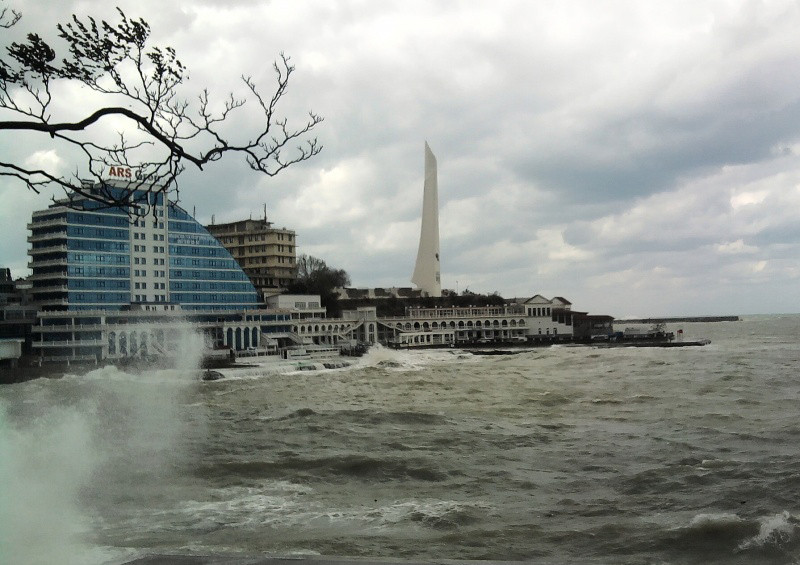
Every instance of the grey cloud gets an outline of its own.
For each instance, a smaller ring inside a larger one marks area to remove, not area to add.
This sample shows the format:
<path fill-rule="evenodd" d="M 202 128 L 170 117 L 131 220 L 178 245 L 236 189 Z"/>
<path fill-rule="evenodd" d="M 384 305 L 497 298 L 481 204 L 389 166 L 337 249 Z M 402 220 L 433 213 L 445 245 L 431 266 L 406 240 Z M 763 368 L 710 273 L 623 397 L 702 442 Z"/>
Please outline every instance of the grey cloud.
<path fill-rule="evenodd" d="M 563 294 L 585 309 L 622 313 L 628 307 L 646 313 L 716 312 L 751 308 L 736 289 L 785 289 L 787 276 L 771 270 L 773 282 L 731 274 L 752 258 L 716 253 L 714 245 L 739 240 L 758 249 L 758 260 L 787 261 L 799 241 L 790 202 L 767 197 L 763 205 L 731 212 L 730 194 L 753 190 L 792 190 L 798 165 L 793 159 L 775 160 L 777 147 L 788 153 L 800 139 L 800 64 L 796 60 L 799 14 L 753 3 L 741 6 L 701 2 L 664 8 L 635 2 L 601 6 L 592 2 L 573 2 L 558 8 L 537 3 L 323 3 L 212 1 L 164 3 L 120 1 L 127 14 L 150 20 L 156 44 L 173 45 L 192 71 L 187 93 L 207 85 L 217 97 L 236 87 L 239 74 L 252 74 L 266 90 L 271 83 L 270 62 L 284 49 L 298 66 L 281 112 L 297 120 L 310 108 L 327 118 L 317 132 L 326 149 L 315 159 L 272 179 L 261 178 L 236 159 L 219 162 L 202 172 L 186 170 L 181 201 L 204 221 L 225 221 L 267 209 L 270 220 L 297 229 L 301 250 L 318 250 L 330 264 L 348 269 L 356 285 L 407 285 L 418 241 L 408 224 L 417 221 L 422 194 L 422 142 L 427 138 L 438 157 L 442 224 L 459 229 L 441 235 L 444 285 L 522 295 L 538 291 Z M 113 5 L 26 1 L 26 19 L 47 28 L 81 10 L 113 18 Z M 551 260 L 538 237 L 540 231 L 563 233 L 564 243 L 583 253 L 570 261 Z M 311 227 L 306 209 L 312 188 L 343 212 Z M 639 205 L 629 239 L 597 235 L 596 222 L 607 220 L 620 227 Z M 365 234 L 382 235 L 401 222 L 405 227 L 390 249 L 365 249 Z M 731 280 L 714 295 L 689 289 L 718 280 L 722 271 Z M 0 262 L 24 265 L 24 251 L 0 247 Z M 674 210 L 660 223 L 658 206 Z M 365 215 L 347 215 L 357 205 L 369 210 Z M 786 310 L 800 307 L 796 300 L 787 300 Z M 355 176 L 352 166 L 369 167 Z"/>

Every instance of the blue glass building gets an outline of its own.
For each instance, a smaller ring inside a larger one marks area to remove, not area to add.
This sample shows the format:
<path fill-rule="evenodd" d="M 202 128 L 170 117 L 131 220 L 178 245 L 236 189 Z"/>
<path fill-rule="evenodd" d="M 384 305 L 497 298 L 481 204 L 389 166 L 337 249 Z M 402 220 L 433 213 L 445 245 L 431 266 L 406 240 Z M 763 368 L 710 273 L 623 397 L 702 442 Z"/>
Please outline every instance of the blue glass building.
<path fill-rule="evenodd" d="M 43 311 L 123 310 L 135 305 L 155 305 L 162 309 L 178 306 L 184 311 L 241 310 L 258 307 L 257 291 L 231 254 L 188 213 L 176 204 L 165 200 L 164 195 L 141 192 L 136 196 L 145 204 L 132 213 L 119 207 L 108 207 L 83 197 L 61 200 L 34 214 L 28 227 L 31 232 L 29 238 L 34 300 L 38 301 Z M 126 189 L 107 185 L 92 190 L 116 191 Z"/>

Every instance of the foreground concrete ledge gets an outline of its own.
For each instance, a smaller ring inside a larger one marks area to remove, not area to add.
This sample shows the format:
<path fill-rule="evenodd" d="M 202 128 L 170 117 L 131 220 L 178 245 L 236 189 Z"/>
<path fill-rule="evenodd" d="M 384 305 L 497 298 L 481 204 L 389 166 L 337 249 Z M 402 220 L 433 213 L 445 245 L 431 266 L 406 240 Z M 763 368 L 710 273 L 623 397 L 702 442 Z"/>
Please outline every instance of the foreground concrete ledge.
<path fill-rule="evenodd" d="M 127 565 L 372 565 L 499 565 L 519 565 L 527 562 L 517 561 L 426 559 L 414 559 L 372 558 L 328 557 L 308 555 L 291 556 L 251 556 L 218 554 L 214 555 L 148 554 L 123 562 Z"/>

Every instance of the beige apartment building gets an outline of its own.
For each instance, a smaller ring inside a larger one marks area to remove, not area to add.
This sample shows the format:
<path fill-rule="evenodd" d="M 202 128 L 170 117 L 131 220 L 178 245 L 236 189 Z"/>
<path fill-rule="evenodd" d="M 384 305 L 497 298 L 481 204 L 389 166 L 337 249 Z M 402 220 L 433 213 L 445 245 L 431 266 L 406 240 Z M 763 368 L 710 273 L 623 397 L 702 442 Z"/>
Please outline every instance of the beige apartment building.
<path fill-rule="evenodd" d="M 264 299 L 269 296 L 279 294 L 297 278 L 296 260 L 296 237 L 294 231 L 284 228 L 276 228 L 265 219 L 257 220 L 250 219 L 234 222 L 204 226 L 234 257 Z"/>

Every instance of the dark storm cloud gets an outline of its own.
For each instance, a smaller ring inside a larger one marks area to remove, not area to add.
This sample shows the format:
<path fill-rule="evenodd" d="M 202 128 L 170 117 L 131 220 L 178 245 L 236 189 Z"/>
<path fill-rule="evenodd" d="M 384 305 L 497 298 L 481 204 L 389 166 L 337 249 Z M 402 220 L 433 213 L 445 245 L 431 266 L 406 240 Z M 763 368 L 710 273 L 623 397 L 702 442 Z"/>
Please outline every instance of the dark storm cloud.
<path fill-rule="evenodd" d="M 770 157 L 777 145 L 796 143 L 800 138 L 800 98 L 780 109 L 763 111 L 756 107 L 742 116 L 726 108 L 701 116 L 674 117 L 642 114 L 604 125 L 593 133 L 593 139 L 575 139 L 574 151 L 562 146 L 556 154 L 514 156 L 507 165 L 521 177 L 551 190 L 567 201 L 578 200 L 585 202 L 629 200 L 671 188 L 683 178 L 706 174 L 723 166 L 756 162 Z M 638 135 L 658 140 L 654 146 L 638 147 L 631 140 Z M 594 149 L 602 149 L 603 157 L 590 153 Z"/>

